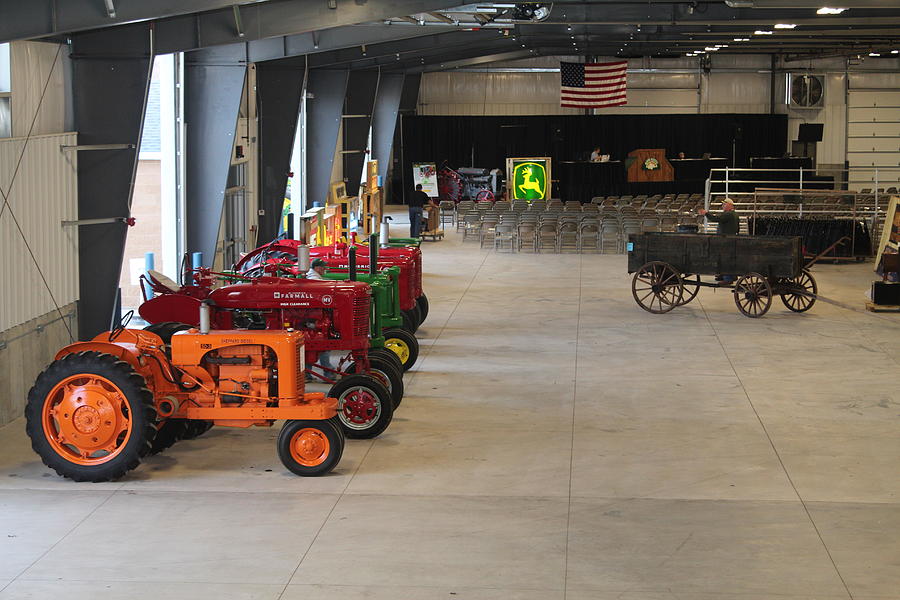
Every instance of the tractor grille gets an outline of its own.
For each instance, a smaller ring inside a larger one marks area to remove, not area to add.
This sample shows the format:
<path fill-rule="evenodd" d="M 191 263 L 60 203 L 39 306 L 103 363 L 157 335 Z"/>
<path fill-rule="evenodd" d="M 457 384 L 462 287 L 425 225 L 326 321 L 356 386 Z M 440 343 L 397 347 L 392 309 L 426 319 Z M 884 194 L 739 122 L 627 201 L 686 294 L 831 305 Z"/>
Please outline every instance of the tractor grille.
<path fill-rule="evenodd" d="M 417 253 L 413 262 L 415 267 L 414 272 L 415 276 L 414 280 L 415 292 L 415 297 L 421 296 L 423 291 L 421 286 L 422 276 L 422 256 L 421 252 Z"/>
<path fill-rule="evenodd" d="M 353 301 L 353 337 L 367 337 L 369 333 L 369 327 L 370 299 L 367 295 L 366 297 L 356 297 Z"/>
<path fill-rule="evenodd" d="M 409 269 L 408 271 L 409 275 L 407 285 L 409 296 L 413 301 L 417 298 L 416 291 L 416 281 L 417 277 L 415 261 L 409 261 Z"/>

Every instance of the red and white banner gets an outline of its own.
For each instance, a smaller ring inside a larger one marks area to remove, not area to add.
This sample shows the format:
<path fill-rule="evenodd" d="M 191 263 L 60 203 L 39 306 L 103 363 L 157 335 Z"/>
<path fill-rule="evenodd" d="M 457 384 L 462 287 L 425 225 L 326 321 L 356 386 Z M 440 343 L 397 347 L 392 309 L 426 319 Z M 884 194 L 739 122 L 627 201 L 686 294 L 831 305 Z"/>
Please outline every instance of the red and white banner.
<path fill-rule="evenodd" d="M 625 105 L 627 101 L 626 84 L 627 60 L 602 63 L 560 63 L 560 103 L 562 107 L 579 108 L 598 108 Z"/>

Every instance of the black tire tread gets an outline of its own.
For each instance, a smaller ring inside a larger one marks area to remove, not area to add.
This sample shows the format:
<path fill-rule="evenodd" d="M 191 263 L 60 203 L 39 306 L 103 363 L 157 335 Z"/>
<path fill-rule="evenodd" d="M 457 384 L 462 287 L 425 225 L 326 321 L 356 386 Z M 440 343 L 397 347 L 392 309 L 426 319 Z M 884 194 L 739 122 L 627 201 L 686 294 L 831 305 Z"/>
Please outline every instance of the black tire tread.
<path fill-rule="evenodd" d="M 139 465 L 141 461 L 151 450 L 151 444 L 156 435 L 156 410 L 153 404 L 153 395 L 142 376 L 134 372 L 130 364 L 110 354 L 90 351 L 69 354 L 53 362 L 39 374 L 28 394 L 28 400 L 25 411 L 26 419 L 26 430 L 32 442 L 32 447 L 45 465 L 64 477 L 80 482 L 100 482 L 118 479 Z M 96 373 L 114 381 L 128 398 L 133 422 L 138 420 L 132 430 L 131 448 L 127 448 L 114 459 L 102 464 L 90 467 L 71 463 L 57 453 L 47 444 L 42 425 L 42 409 L 47 395 L 60 380 L 80 372 Z M 139 409 L 142 414 L 142 419 L 135 419 Z"/>

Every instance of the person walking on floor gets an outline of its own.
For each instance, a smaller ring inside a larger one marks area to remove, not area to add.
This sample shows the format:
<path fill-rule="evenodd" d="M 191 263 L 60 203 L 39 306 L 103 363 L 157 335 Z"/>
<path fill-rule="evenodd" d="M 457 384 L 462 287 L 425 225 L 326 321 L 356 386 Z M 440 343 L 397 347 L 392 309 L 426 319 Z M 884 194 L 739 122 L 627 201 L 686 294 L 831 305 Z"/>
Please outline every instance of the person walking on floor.
<path fill-rule="evenodd" d="M 408 203 L 410 226 L 410 237 L 415 238 L 420 236 L 422 224 L 423 208 L 426 204 L 432 204 L 431 199 L 423 190 L 422 184 L 417 184 L 415 189 Z"/>

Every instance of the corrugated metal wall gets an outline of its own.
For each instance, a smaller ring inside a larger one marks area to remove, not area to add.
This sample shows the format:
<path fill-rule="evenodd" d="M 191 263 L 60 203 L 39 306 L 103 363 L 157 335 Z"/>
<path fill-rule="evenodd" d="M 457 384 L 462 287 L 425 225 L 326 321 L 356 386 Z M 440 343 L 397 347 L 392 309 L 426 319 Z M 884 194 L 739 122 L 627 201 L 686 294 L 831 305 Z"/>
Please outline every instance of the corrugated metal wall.
<path fill-rule="evenodd" d="M 77 205 L 76 152 L 62 152 L 60 145 L 76 145 L 76 133 L 34 136 L 25 144 L 25 138 L 0 139 L 0 189 L 8 195 L 9 205 L 0 218 L 0 326 L 0 332 L 55 310 L 53 298 L 58 306 L 65 306 L 78 298 L 78 227 L 61 227 L 61 220 L 77 220 Z M 23 233 L 37 262 L 36 266 L 23 239 Z M 14 182 L 12 176 L 22 156 Z M 43 275 L 50 289 L 43 283 L 39 270 Z"/>
<path fill-rule="evenodd" d="M 871 183 L 871 187 L 897 187 L 900 182 L 900 73 L 855 73 L 850 76 L 847 107 L 848 123 L 847 158 L 851 168 L 856 167 L 856 180 Z M 859 187 L 866 185 L 860 182 Z"/>
<path fill-rule="evenodd" d="M 628 88 L 628 105 L 603 109 L 603 114 L 673 114 L 696 113 L 767 113 L 770 106 L 770 76 L 766 73 L 701 72 L 694 61 L 682 59 L 631 59 L 629 63 Z M 582 110 L 559 107 L 559 72 L 502 72 L 504 67 L 557 68 L 561 60 L 583 61 L 581 57 L 542 57 L 490 66 L 501 70 L 437 72 L 423 74 L 420 92 L 418 115 L 538 115 L 583 114 Z M 769 58 L 764 56 L 730 57 L 715 57 L 714 68 L 769 69 Z"/>

